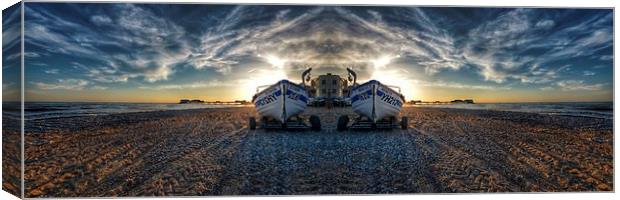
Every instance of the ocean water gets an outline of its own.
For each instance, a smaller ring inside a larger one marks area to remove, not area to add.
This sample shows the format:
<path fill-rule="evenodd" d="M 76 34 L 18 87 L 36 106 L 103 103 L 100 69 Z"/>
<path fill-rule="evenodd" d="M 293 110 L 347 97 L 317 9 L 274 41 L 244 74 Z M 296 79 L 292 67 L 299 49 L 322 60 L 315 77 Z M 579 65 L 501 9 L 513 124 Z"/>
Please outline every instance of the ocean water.
<path fill-rule="evenodd" d="M 613 102 L 565 102 L 561 103 L 488 103 L 466 104 L 455 104 L 433 105 L 413 105 L 419 107 L 432 107 L 451 108 L 468 109 L 487 110 L 510 111 L 535 113 L 549 115 L 575 116 L 582 117 L 589 117 L 609 119 L 613 119 Z"/>
<path fill-rule="evenodd" d="M 24 104 L 25 119 L 28 120 L 71 117 L 90 116 L 106 115 L 110 114 L 140 112 L 154 111 L 173 110 L 197 109 L 204 108 L 215 108 L 238 107 L 248 106 L 246 105 L 219 105 L 197 104 L 181 104 L 171 103 L 167 104 L 163 103 L 72 103 L 50 102 L 30 102 Z M 9 103 L 3 102 L 3 117 L 16 118 L 20 118 L 19 102 L 14 102 Z"/>
<path fill-rule="evenodd" d="M 25 104 L 25 120 L 88 116 L 94 116 L 121 113 L 141 112 L 152 111 L 210 108 L 243 107 L 248 105 L 218 105 L 196 104 L 180 104 L 172 103 L 168 104 L 148 103 L 48 103 L 34 102 Z M 412 105 L 419 107 L 431 107 L 490 110 L 527 112 L 551 115 L 576 116 L 613 119 L 613 102 L 585 102 L 583 103 L 488 103 L 466 104 L 426 105 Z M 19 119 L 20 115 L 19 102 L 11 103 L 3 102 L 3 117 L 14 118 Z"/>

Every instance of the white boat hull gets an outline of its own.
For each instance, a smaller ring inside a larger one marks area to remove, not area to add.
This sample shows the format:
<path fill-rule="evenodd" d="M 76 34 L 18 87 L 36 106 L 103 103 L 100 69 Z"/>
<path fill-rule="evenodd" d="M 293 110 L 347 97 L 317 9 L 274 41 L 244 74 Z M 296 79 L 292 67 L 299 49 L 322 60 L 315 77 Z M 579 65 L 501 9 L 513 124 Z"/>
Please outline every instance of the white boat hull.
<path fill-rule="evenodd" d="M 357 113 L 370 119 L 374 122 L 387 117 L 397 117 L 399 114 L 405 100 L 403 96 L 399 93 L 375 80 L 370 81 L 352 89 L 350 97 L 353 110 Z"/>
<path fill-rule="evenodd" d="M 257 111 L 260 116 L 273 118 L 283 123 L 287 121 L 292 116 L 298 115 L 304 111 L 307 106 L 308 98 L 307 91 L 302 87 L 294 83 L 292 83 L 286 80 L 282 80 L 256 94 L 252 101 Z"/>

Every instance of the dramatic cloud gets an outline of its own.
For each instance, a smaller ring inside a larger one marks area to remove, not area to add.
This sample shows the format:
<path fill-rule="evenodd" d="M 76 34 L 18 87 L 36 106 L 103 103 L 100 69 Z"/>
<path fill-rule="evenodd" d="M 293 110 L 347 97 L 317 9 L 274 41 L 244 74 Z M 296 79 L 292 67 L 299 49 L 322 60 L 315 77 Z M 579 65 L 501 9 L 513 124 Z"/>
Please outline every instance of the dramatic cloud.
<path fill-rule="evenodd" d="M 6 52 L 16 47 L 20 44 L 20 38 L 21 36 L 20 31 L 21 27 L 19 21 L 20 23 L 20 17 L 21 12 L 19 12 L 19 7 L 12 6 L 14 7 L 9 8 L 3 12 L 3 19 L 2 24 L 3 29 L 2 32 L 2 39 L 3 55 L 10 55 Z"/>
<path fill-rule="evenodd" d="M 2 11 L 2 86 L 2 95 L 3 101 L 20 101 L 21 99 L 21 77 L 21 60 L 22 56 L 21 49 L 21 11 L 20 3 L 18 3 Z"/>
<path fill-rule="evenodd" d="M 98 60 L 102 64 L 84 68 L 88 76 L 95 77 L 95 81 L 108 82 L 125 82 L 129 78 L 141 77 L 148 82 L 153 82 L 166 79 L 174 72 L 173 65 L 184 60 L 189 54 L 190 47 L 186 46 L 182 37 L 186 33 L 183 29 L 171 22 L 156 15 L 149 11 L 131 4 L 112 4 L 119 16 L 113 19 L 104 15 L 91 16 L 91 21 L 97 25 L 93 27 L 83 24 L 79 24 L 70 18 L 63 18 L 45 9 L 31 9 L 27 6 L 27 12 L 32 19 L 28 20 L 26 27 L 28 44 L 44 49 L 48 52 L 66 55 L 72 58 L 81 57 Z M 64 34 L 68 32 L 73 34 Z"/>
<path fill-rule="evenodd" d="M 31 3 L 26 6 L 26 52 L 30 65 L 53 62 L 54 69 L 44 66 L 35 66 L 39 73 L 65 80 L 76 79 L 85 80 L 93 88 L 112 90 L 119 87 L 159 90 L 224 87 L 239 85 L 245 91 L 260 85 L 272 83 L 283 78 L 299 81 L 301 71 L 313 67 L 313 74 L 331 73 L 344 74 L 347 67 L 355 69 L 361 81 L 373 78 L 393 85 L 403 85 L 403 90 L 411 91 L 416 87 L 435 87 L 472 90 L 510 90 L 518 86 L 530 86 L 538 91 L 555 87 L 590 89 L 606 87 L 609 83 L 598 86 L 589 80 L 573 81 L 581 76 L 607 79 L 602 75 L 611 73 L 611 68 L 599 68 L 595 66 L 610 66 L 612 61 L 613 25 L 611 10 L 472 8 L 359 7 L 323 6 L 265 6 L 122 4 L 82 4 L 76 7 L 69 4 L 45 4 Z M 53 88 L 61 83 L 38 83 L 37 88 Z"/>
<path fill-rule="evenodd" d="M 485 80 L 501 83 L 510 78 L 526 83 L 531 82 L 541 82 L 532 80 L 542 80 L 542 82 L 548 82 L 555 79 L 563 67 L 556 68 L 550 66 L 553 61 L 570 60 L 576 57 L 591 55 L 603 49 L 608 48 L 612 44 L 611 13 L 589 16 L 585 19 L 586 21 L 573 26 L 565 26 L 552 30 L 548 30 L 556 24 L 550 20 L 543 20 L 536 22 L 538 18 L 537 9 L 516 9 L 501 15 L 497 18 L 469 31 L 469 42 L 464 49 L 464 55 L 468 62 L 478 67 Z"/>

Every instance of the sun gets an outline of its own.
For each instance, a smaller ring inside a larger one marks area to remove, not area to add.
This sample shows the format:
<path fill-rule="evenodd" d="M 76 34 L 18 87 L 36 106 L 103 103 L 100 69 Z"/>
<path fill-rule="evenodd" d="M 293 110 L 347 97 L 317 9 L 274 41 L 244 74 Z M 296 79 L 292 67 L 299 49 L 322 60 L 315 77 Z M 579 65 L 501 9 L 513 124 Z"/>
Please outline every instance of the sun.
<path fill-rule="evenodd" d="M 401 92 L 405 97 L 405 99 L 418 99 L 419 94 L 415 85 L 416 81 L 411 78 L 411 74 L 407 70 L 394 67 L 387 67 L 395 58 L 400 58 L 400 55 L 385 55 L 373 60 L 372 60 L 374 71 L 373 71 L 370 79 L 373 79 L 379 81 L 384 84 L 392 86 L 396 86 L 400 88 Z"/>
<path fill-rule="evenodd" d="M 373 67 L 376 69 L 385 68 L 393 59 L 400 58 L 400 55 L 383 55 L 376 59 L 370 61 L 373 63 Z"/>
<path fill-rule="evenodd" d="M 404 95 L 406 100 L 419 99 L 417 87 L 415 85 L 416 81 L 408 77 L 408 72 L 401 69 L 382 69 L 384 70 L 374 71 L 370 79 L 376 80 L 386 85 L 391 86 L 396 86 L 400 88 L 400 92 Z"/>
<path fill-rule="evenodd" d="M 242 94 L 244 99 L 251 100 L 253 95 L 257 93 L 257 88 L 262 86 L 266 86 L 274 84 L 279 81 L 288 78 L 283 70 L 261 69 L 257 69 L 252 71 L 252 75 L 248 78 L 241 81 L 240 85 L 242 90 L 241 94 Z"/>
<path fill-rule="evenodd" d="M 288 60 L 283 59 L 278 56 L 269 54 L 270 55 L 264 55 L 258 54 L 257 56 L 266 59 L 264 60 L 275 68 L 282 69 L 283 69 L 287 61 Z"/>
<path fill-rule="evenodd" d="M 240 87 L 243 99 L 251 100 L 253 96 L 257 93 L 257 88 L 274 84 L 279 81 L 288 78 L 284 70 L 284 67 L 287 61 L 278 57 L 274 55 L 266 55 L 264 56 L 259 54 L 258 57 L 265 59 L 265 61 L 272 66 L 266 67 L 256 68 L 249 71 L 248 72 L 249 75 L 247 79 L 241 80 L 239 84 L 243 87 Z"/>

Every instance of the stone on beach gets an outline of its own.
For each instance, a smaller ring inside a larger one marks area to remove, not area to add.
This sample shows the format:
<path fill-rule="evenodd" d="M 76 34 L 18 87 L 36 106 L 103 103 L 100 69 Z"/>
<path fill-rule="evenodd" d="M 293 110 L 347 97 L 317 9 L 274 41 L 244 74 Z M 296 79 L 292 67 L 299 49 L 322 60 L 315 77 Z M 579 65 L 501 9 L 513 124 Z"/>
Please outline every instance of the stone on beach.
<path fill-rule="evenodd" d="M 492 111 L 405 107 L 402 114 L 409 117 L 409 130 L 336 132 L 336 118 L 343 113 L 355 117 L 350 108 L 309 108 L 303 116 L 320 115 L 324 131 L 247 131 L 247 117 L 257 115 L 251 107 L 116 114 L 107 116 L 38 120 L 26 123 L 26 197 L 151 196 L 155 195 L 178 196 L 210 195 L 359 194 L 455 192 L 532 192 L 555 191 L 613 191 L 613 143 L 613 136 L 611 120 Z"/>

